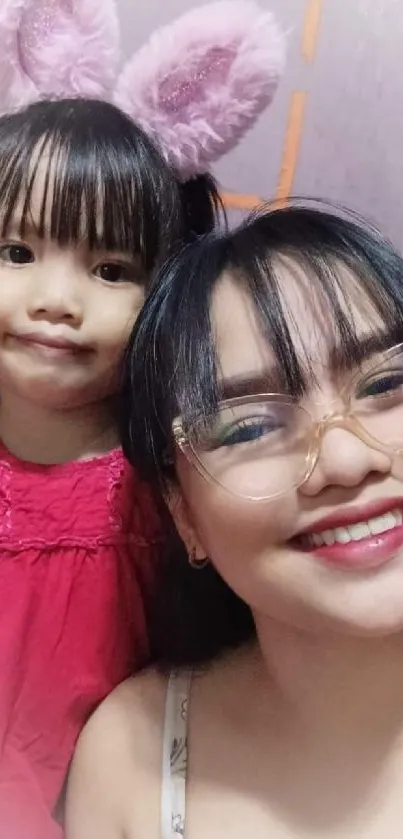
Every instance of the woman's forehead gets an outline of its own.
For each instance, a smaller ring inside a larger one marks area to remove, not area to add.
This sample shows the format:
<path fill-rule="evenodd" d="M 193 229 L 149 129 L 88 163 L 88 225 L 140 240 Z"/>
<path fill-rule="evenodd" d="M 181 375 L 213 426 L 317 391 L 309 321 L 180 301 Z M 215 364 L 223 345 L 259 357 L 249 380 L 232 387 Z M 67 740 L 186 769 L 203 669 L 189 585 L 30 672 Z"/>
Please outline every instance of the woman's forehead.
<path fill-rule="evenodd" d="M 216 355 L 222 377 L 240 376 L 250 371 L 265 369 L 269 364 L 274 362 L 274 356 L 258 322 L 256 313 L 252 300 L 245 290 L 228 274 L 224 274 L 218 283 L 213 294 L 212 305 L 212 326 Z"/>
<path fill-rule="evenodd" d="M 258 313 L 258 306 L 249 290 L 233 275 L 228 271 L 221 277 L 214 291 L 212 301 L 212 327 L 220 378 L 226 378 L 266 375 L 267 371 L 279 366 L 278 353 L 274 351 L 268 330 L 264 328 Z M 279 296 L 273 297 L 272 304 L 275 309 L 280 307 L 279 317 L 285 319 L 294 351 L 302 367 L 316 368 L 319 376 L 329 368 L 330 356 L 334 356 L 338 341 L 334 315 L 331 311 L 328 298 L 300 267 L 290 263 L 279 263 L 277 272 Z M 357 336 L 367 336 L 382 329 L 381 320 L 371 305 L 359 307 L 360 295 L 355 292 L 356 283 L 349 281 L 350 295 L 339 294 L 339 303 Z M 269 283 L 266 291 L 270 295 Z"/>

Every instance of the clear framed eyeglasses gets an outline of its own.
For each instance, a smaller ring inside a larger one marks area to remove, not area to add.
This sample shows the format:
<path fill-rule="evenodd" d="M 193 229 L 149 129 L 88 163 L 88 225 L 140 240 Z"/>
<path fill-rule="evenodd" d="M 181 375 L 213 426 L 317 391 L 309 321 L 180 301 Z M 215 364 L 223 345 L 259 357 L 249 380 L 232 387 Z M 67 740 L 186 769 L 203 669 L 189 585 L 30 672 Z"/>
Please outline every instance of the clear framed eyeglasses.
<path fill-rule="evenodd" d="M 338 402 L 342 409 L 317 420 L 294 399 L 280 394 L 266 393 L 228 399 L 220 402 L 215 413 L 187 425 L 180 416 L 173 421 L 173 433 L 176 444 L 190 462 L 206 480 L 215 482 L 232 495 L 246 499 L 260 501 L 273 499 L 301 486 L 311 475 L 317 462 L 324 434 L 332 427 L 342 427 L 358 437 L 371 448 L 383 451 L 393 456 L 403 456 L 403 344 L 399 344 L 377 356 L 376 365 L 353 377 L 350 383 L 342 388 Z"/>

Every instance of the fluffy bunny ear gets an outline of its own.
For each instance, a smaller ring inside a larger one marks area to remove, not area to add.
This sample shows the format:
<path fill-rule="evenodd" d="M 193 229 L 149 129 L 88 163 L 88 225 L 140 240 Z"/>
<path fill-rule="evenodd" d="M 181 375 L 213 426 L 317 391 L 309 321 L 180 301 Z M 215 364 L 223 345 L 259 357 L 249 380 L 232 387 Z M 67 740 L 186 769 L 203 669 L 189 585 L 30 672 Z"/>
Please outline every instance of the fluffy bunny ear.
<path fill-rule="evenodd" d="M 0 0 L 0 111 L 11 111 L 43 97 L 76 96 L 104 96 L 109 94 L 116 80 L 119 55 L 119 28 L 114 0 L 29 0 Z"/>
<path fill-rule="evenodd" d="M 154 33 L 147 44 L 127 63 L 118 81 L 114 99 L 115 103 L 132 116 L 157 143 L 170 164 L 176 167 L 184 178 L 205 171 L 211 163 L 230 150 L 253 124 L 262 110 L 270 104 L 276 90 L 285 62 L 285 40 L 271 13 L 248 0 L 223 0 L 190 11 L 171 24 Z"/>

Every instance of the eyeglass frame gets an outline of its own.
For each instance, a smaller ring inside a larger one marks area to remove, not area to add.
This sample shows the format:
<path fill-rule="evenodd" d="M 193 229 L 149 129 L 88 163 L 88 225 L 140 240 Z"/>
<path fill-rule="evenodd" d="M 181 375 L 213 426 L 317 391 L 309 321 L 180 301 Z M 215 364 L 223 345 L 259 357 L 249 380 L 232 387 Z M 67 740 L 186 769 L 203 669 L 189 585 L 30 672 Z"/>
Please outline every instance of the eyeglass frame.
<path fill-rule="evenodd" d="M 219 408 L 231 408 L 240 405 L 246 405 L 270 401 L 287 405 L 298 405 L 298 409 L 308 417 L 311 423 L 310 440 L 306 457 L 306 468 L 303 478 L 280 492 L 260 497 L 240 494 L 233 491 L 211 475 L 189 441 L 184 422 L 181 416 L 176 417 L 172 423 L 172 432 L 175 443 L 187 460 L 205 480 L 218 486 L 224 491 L 237 498 L 254 502 L 262 502 L 271 501 L 283 496 L 289 492 L 301 488 L 311 476 L 319 460 L 321 447 L 325 433 L 332 428 L 343 428 L 359 439 L 371 449 L 388 454 L 399 454 L 403 449 L 403 436 L 402 440 L 402 449 L 385 444 L 375 438 L 363 427 L 359 421 L 349 410 L 355 382 L 364 381 L 369 377 L 390 357 L 400 350 L 403 354 L 403 342 L 385 350 L 381 361 L 370 368 L 365 375 L 357 372 L 357 376 L 352 376 L 351 381 L 343 387 L 334 402 L 341 398 L 344 402 L 346 408 L 343 412 L 337 411 L 327 413 L 319 420 L 315 421 L 311 413 L 297 402 L 297 398 L 286 394 L 270 393 L 260 393 L 247 396 L 238 396 L 223 400 L 219 402 Z M 349 393 L 348 401 L 343 395 L 348 389 Z M 320 405 L 322 402 L 313 402 L 312 405 Z"/>

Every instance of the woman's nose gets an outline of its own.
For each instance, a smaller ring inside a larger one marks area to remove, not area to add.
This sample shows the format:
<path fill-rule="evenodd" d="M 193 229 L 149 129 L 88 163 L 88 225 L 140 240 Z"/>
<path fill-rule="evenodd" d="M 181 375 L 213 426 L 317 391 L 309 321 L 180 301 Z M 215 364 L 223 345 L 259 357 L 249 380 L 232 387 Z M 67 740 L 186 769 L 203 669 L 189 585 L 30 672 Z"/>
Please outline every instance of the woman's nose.
<path fill-rule="evenodd" d="M 360 485 L 370 473 L 388 474 L 391 470 L 393 460 L 388 454 L 371 447 L 357 436 L 350 430 L 339 427 L 334 427 L 324 432 L 317 461 L 312 472 L 299 490 L 306 495 L 313 496 L 317 494 L 327 487 L 336 485 L 348 487 L 352 487 Z"/>

